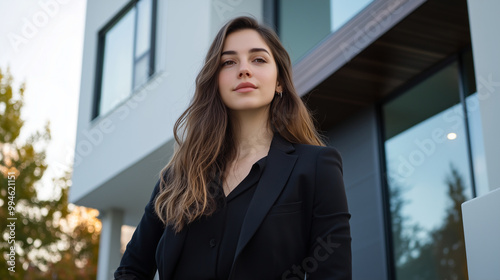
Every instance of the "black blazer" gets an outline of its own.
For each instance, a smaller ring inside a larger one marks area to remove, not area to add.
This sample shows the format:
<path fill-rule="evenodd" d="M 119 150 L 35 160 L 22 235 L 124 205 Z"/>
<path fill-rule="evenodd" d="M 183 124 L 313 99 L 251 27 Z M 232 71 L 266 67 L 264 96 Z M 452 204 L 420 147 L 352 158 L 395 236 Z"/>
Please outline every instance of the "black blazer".
<path fill-rule="evenodd" d="M 303 279 L 307 273 L 307 280 L 322 279 L 351 279 L 351 242 L 348 209 L 342 175 L 342 164 L 340 155 L 335 148 L 290 143 L 275 132 L 268 155 L 266 167 L 258 184 L 243 223 L 229 279 L 243 280 L 248 279 Z M 115 279 L 153 279 L 157 268 L 161 279 L 170 279 L 183 246 L 185 231 L 175 234 L 170 225 L 165 228 L 155 213 L 153 201 L 159 190 L 158 180 L 142 218 L 124 254 L 119 267 L 115 272 Z"/>

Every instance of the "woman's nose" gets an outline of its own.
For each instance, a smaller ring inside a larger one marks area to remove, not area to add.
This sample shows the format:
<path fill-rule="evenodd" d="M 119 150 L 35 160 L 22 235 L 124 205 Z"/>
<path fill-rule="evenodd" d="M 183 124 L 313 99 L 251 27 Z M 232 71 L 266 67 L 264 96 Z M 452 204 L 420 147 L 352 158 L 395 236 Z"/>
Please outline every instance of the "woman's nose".
<path fill-rule="evenodd" d="M 251 75 L 252 75 L 250 70 L 248 66 L 249 65 L 245 63 L 241 63 L 243 64 L 240 64 L 239 75 L 240 78 L 245 76 L 247 77 L 251 77 Z"/>

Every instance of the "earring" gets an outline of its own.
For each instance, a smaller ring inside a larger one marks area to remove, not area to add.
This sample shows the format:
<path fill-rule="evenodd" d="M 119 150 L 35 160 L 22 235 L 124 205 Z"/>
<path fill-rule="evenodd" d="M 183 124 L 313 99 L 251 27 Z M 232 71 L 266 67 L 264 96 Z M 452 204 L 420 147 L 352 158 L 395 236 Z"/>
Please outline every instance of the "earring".
<path fill-rule="evenodd" d="M 277 93 L 280 97 L 281 99 L 282 97 L 282 92 L 277 92 Z"/>

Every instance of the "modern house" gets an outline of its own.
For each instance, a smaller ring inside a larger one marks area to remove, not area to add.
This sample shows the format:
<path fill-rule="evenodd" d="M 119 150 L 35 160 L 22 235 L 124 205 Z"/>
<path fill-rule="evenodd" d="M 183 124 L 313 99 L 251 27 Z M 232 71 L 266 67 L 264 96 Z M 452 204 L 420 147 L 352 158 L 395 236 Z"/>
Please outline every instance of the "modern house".
<path fill-rule="evenodd" d="M 161 170 L 167 163 L 173 151 L 173 124 L 187 107 L 194 91 L 194 80 L 203 63 L 204 56 L 216 32 L 227 20 L 240 15 L 251 15 L 275 29 L 292 57 L 295 83 L 302 98 L 314 113 L 318 126 L 343 156 L 344 178 L 351 215 L 353 279 L 460 279 L 467 279 L 469 273 L 477 279 L 489 279 L 495 269 L 490 259 L 500 259 L 500 241 L 492 234 L 481 240 L 476 230 L 500 234 L 500 225 L 492 220 L 471 225 L 499 212 L 500 195 L 500 54 L 499 17 L 500 1 L 490 0 L 244 0 L 126 0 L 106 1 L 88 0 L 87 8 L 73 180 L 70 198 L 72 203 L 98 209 L 103 224 L 100 247 L 98 280 L 110 279 L 121 258 L 120 239 L 123 225 L 137 226 Z M 461 206 L 464 201 L 464 214 L 468 217 L 463 227 Z M 485 250 L 489 252 L 483 260 L 476 257 Z"/>

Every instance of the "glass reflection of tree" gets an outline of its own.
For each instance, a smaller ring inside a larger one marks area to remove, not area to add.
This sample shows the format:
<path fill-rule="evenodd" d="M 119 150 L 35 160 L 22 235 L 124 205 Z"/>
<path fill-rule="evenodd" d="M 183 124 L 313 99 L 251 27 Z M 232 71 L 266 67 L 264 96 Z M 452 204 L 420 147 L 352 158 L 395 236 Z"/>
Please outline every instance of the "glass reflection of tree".
<path fill-rule="evenodd" d="M 403 215 L 402 212 L 403 207 L 407 202 L 407 200 L 403 199 L 402 194 L 405 189 L 395 186 L 391 186 L 390 193 L 391 200 L 390 202 L 391 206 L 390 206 L 392 221 L 393 241 L 395 245 L 394 248 L 394 258 L 398 267 L 406 263 L 413 258 L 412 255 L 418 254 L 420 244 L 417 238 L 418 233 L 421 230 L 417 224 L 410 225 L 408 217 Z"/>
<path fill-rule="evenodd" d="M 465 249 L 465 245 L 462 218 L 461 204 L 466 201 L 465 190 L 463 179 L 455 167 L 451 164 L 451 173 L 446 179 L 446 183 L 448 187 L 448 195 L 451 200 L 451 204 L 447 210 L 446 216 L 441 229 L 435 231 L 432 235 L 434 243 L 434 249 L 439 265 L 438 273 L 439 279 L 468 279 Z"/>
<path fill-rule="evenodd" d="M 457 280 L 468 279 L 463 228 L 462 221 L 461 205 L 466 199 L 464 182 L 462 177 L 456 168 L 450 164 L 451 173 L 446 177 L 447 193 L 451 201 L 442 224 L 439 228 L 432 230 L 429 234 L 429 240 L 426 241 L 419 239 L 418 234 L 421 230 L 417 223 L 412 225 L 408 223 L 408 218 L 401 214 L 403 206 L 406 202 L 402 197 L 402 188 L 395 186 L 391 186 L 391 209 L 393 233 L 394 255 L 396 262 L 396 268 L 397 279 L 404 280 L 409 279 L 455 279 Z"/>

